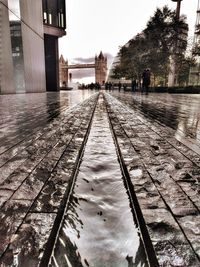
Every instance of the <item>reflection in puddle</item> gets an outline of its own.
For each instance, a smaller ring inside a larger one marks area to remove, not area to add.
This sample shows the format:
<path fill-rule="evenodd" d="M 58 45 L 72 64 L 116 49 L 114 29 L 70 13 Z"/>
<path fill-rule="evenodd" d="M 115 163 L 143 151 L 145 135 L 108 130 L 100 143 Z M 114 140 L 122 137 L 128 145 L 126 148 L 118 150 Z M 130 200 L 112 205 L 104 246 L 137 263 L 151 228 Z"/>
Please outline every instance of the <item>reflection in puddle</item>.
<path fill-rule="evenodd" d="M 96 109 L 91 130 L 82 161 L 73 193 L 66 213 L 64 222 L 58 238 L 54 254 L 51 260 L 52 266 L 93 267 L 126 267 L 147 266 L 143 245 L 139 237 L 138 230 L 134 223 L 130 207 L 128 196 L 124 187 L 122 176 L 110 130 L 109 125 L 102 98 L 100 98 L 99 103 Z"/>
<path fill-rule="evenodd" d="M 182 138 L 194 139 L 199 146 L 200 140 L 200 109 L 199 111 L 200 95 L 180 94 L 173 95 L 161 93 L 163 94 L 149 94 L 148 96 L 139 94 L 133 94 L 127 93 L 124 95 L 114 92 L 112 94 L 127 105 L 136 110 L 140 110 L 148 119 L 153 119 L 154 122 L 157 121 L 175 130 L 175 136 L 178 140 L 182 140 Z"/>
<path fill-rule="evenodd" d="M 5 145 L 6 141 L 10 144 L 12 138 L 16 138 L 22 139 L 28 134 L 32 134 L 38 126 L 38 129 L 44 128 L 54 118 L 59 116 L 59 115 L 63 116 L 68 114 L 72 108 L 79 104 L 90 97 L 97 92 L 93 92 L 88 90 L 81 91 L 80 89 L 75 91 L 69 91 L 54 92 L 42 93 L 34 94 L 36 93 L 22 94 L 4 95 L 0 95 L 0 119 L 1 123 L 0 128 L 0 143 L 2 146 Z"/>

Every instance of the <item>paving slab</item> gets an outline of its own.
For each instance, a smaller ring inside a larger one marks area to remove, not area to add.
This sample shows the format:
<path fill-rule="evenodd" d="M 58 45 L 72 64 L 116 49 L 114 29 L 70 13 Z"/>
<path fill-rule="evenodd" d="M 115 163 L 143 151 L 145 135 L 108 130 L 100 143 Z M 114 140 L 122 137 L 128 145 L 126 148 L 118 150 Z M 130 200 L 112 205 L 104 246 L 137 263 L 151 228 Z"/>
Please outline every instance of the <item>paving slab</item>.
<path fill-rule="evenodd" d="M 14 266 L 35 267 L 41 260 L 52 229 L 60 211 L 65 208 L 66 200 L 70 194 L 71 183 L 90 124 L 98 95 L 92 92 L 86 91 L 78 94 L 45 94 L 16 96 L 16 99 L 6 96 L 7 104 L 0 107 L 0 117 L 1 121 L 0 130 L 0 232 L 1 236 L 0 255 L 0 266 L 5 267 Z M 200 207 L 199 193 L 200 169 L 200 140 L 199 135 L 200 129 L 197 121 L 200 98 L 182 96 L 178 97 L 155 95 L 144 96 L 110 92 L 110 94 L 105 94 L 107 110 L 111 126 L 118 144 L 133 187 L 139 203 L 160 266 L 173 266 L 196 267 L 200 266 L 200 234 L 199 215 Z M 186 101 L 190 101 L 194 104 L 192 110 Z M 102 124 L 101 132 L 105 130 Z M 88 183 L 87 179 L 83 182 Z"/>
<path fill-rule="evenodd" d="M 40 260 L 58 212 L 72 175 L 79 157 L 79 152 L 84 142 L 85 138 L 92 116 L 98 96 L 98 94 L 88 94 L 84 101 L 79 100 L 80 103 L 71 107 L 67 106 L 60 110 L 59 114 L 43 126 L 38 129 L 39 133 L 33 127 L 35 122 L 37 130 L 37 118 L 33 117 L 32 132 L 28 133 L 22 144 L 15 143 L 15 148 L 11 147 L 6 151 L 3 164 L 0 169 L 5 170 L 0 180 L 1 206 L 0 214 L 1 218 L 1 235 L 0 266 L 36 266 Z M 38 111 L 38 116 L 43 114 Z M 52 109 L 52 114 L 56 111 Z M 74 100 L 74 104 L 78 103 Z M 63 105 L 67 104 L 64 101 Z"/>
<path fill-rule="evenodd" d="M 153 130 L 147 118 L 135 109 L 130 109 L 131 104 L 127 100 L 126 96 L 121 95 L 117 96 L 118 100 L 110 95 L 105 93 L 108 112 L 117 140 L 119 139 L 119 145 L 140 205 L 145 220 L 159 261 L 160 266 L 184 266 L 199 266 L 199 245 L 193 241 L 192 235 L 187 235 L 181 224 L 183 218 L 191 218 L 192 220 L 199 215 L 199 208 L 176 180 L 173 176 L 177 177 L 177 173 L 183 168 L 185 174 L 193 171 L 194 164 L 197 170 L 199 167 L 196 163 L 174 146 L 168 140 L 169 135 L 172 140 L 171 129 L 165 128 L 165 134 L 161 135 L 160 123 L 155 125 Z M 186 151 L 190 151 L 188 146 Z M 194 155 L 194 151 L 189 152 Z"/>

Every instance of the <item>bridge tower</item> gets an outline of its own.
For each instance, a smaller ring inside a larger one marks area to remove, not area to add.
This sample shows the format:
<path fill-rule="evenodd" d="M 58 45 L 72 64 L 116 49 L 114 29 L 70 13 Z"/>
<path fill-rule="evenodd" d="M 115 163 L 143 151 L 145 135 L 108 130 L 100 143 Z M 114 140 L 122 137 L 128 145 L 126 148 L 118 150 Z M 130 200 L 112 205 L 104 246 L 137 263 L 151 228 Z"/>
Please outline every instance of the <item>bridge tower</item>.
<path fill-rule="evenodd" d="M 107 73 L 107 57 L 103 55 L 102 50 L 99 55 L 100 56 L 95 56 L 95 82 L 101 84 L 103 84 L 105 82 Z"/>
<path fill-rule="evenodd" d="M 59 61 L 59 79 L 60 87 L 66 87 L 68 83 L 68 70 L 67 65 L 68 67 L 68 62 L 66 61 L 65 60 L 63 56 L 64 55 L 61 55 Z"/>
<path fill-rule="evenodd" d="M 197 66 L 195 67 L 193 67 L 190 69 L 189 84 L 194 85 L 198 85 L 200 80 L 200 56 L 198 55 L 196 56 Z M 193 49 L 195 49 L 195 47 L 200 46 L 200 0 L 198 0 L 197 13 L 196 21 L 195 25 L 195 29 L 193 43 Z"/>

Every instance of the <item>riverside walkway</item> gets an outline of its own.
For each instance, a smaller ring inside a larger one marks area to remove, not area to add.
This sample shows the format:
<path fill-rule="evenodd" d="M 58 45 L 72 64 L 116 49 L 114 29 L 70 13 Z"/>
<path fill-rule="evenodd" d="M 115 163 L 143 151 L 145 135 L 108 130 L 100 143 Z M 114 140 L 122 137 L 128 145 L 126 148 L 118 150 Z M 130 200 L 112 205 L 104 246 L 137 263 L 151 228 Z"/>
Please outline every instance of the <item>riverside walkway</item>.
<path fill-rule="evenodd" d="M 51 266 L 84 267 L 88 266 L 95 267 L 171 266 L 194 267 L 200 266 L 200 126 L 200 95 L 137 94 L 112 92 L 98 92 L 85 90 L 56 93 L 0 96 L 0 211 L 0 266 L 40 267 Z"/>

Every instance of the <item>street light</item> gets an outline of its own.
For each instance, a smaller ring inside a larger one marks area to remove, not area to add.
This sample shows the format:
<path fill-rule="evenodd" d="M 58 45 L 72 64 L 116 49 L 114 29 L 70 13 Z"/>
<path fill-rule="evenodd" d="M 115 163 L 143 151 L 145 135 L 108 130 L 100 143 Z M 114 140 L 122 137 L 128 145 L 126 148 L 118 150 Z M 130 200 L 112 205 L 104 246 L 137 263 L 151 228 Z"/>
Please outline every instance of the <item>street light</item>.
<path fill-rule="evenodd" d="M 177 41 L 178 41 L 177 39 L 175 44 L 174 51 L 174 55 L 172 55 L 170 64 L 170 71 L 168 81 L 168 86 L 174 86 L 175 82 L 176 70 L 176 59 Z M 177 2 L 176 13 L 176 17 L 178 21 L 180 17 L 180 15 L 181 1 L 183 0 L 170 0 L 173 2 Z"/>
<path fill-rule="evenodd" d="M 180 15 L 181 1 L 183 0 L 170 0 L 173 2 L 177 2 L 176 15 L 177 19 L 179 19 Z"/>

